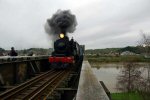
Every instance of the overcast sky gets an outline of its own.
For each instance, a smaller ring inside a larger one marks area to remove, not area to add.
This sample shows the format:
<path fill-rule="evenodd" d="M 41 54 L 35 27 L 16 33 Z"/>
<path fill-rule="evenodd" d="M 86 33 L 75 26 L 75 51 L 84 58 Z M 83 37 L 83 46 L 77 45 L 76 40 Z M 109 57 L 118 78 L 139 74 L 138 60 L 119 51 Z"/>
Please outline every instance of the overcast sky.
<path fill-rule="evenodd" d="M 50 48 L 52 43 L 49 37 L 46 33 L 44 29 L 45 22 L 49 18 L 59 9 L 65 10 L 70 9 L 73 14 L 75 14 L 78 22 L 78 25 L 75 32 L 69 36 L 72 37 L 81 44 L 85 44 L 87 49 L 101 48 L 122 47 L 136 45 L 139 40 L 141 39 L 140 30 L 142 30 L 148 34 L 150 34 L 150 0 L 0 0 L 0 47 L 7 49 L 10 49 L 13 45 L 17 49 L 24 49 L 34 47 L 46 48 Z"/>

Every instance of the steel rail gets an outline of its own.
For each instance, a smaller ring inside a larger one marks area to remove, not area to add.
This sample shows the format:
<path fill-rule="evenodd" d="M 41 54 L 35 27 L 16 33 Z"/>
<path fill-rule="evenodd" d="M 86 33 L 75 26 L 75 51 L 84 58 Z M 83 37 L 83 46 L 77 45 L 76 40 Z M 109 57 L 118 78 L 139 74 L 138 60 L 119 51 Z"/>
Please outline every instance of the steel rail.
<path fill-rule="evenodd" d="M 43 73 L 43 74 L 33 78 L 33 79 L 30 80 L 18 86 L 16 86 L 16 87 L 9 90 L 0 94 L 0 100 L 3 99 L 1 100 L 6 99 L 7 99 L 12 97 L 16 95 L 20 92 L 24 90 L 34 84 L 42 79 L 47 76 L 51 73 L 51 74 L 55 72 L 56 71 L 51 70 L 45 73 Z"/>
<path fill-rule="evenodd" d="M 57 71 L 51 70 L 39 76 L 35 77 L 32 79 L 16 87 L 5 92 L 1 94 L 0 95 L 0 100 L 13 100 L 11 99 L 20 100 L 36 100 L 40 98 L 44 99 L 45 100 L 54 90 L 70 72 L 72 68 L 71 68 L 67 70 Z"/>
<path fill-rule="evenodd" d="M 64 72 L 60 71 L 55 73 L 50 77 L 38 87 L 34 89 L 32 90 L 34 91 L 32 91 L 28 94 L 24 96 L 22 96 L 24 97 L 20 99 L 22 100 L 31 100 L 31 97 L 36 94 L 39 92 L 37 91 L 40 91 L 43 87 L 47 86 L 48 83 L 52 81 L 52 80 L 56 78 L 61 74 Z M 39 95 L 39 94 L 38 93 L 38 95 Z"/>
<path fill-rule="evenodd" d="M 47 90 L 50 85 L 52 86 L 50 87 L 54 89 L 54 84 L 52 84 L 55 80 L 60 78 L 60 76 L 61 76 L 65 73 L 63 72 L 61 73 L 60 74 L 60 75 L 56 77 L 52 80 L 45 86 L 43 88 L 30 98 L 30 100 L 40 99 L 38 98 L 43 96 L 41 95 L 46 92 L 44 91 Z"/>
<path fill-rule="evenodd" d="M 42 100 L 46 100 L 46 99 L 54 90 L 60 83 L 60 81 L 61 83 L 63 79 L 68 75 L 70 71 L 65 71 L 61 73 L 60 74 L 60 75 L 56 77 L 52 80 L 39 91 L 29 99 L 32 100 L 38 100 L 38 99 Z"/>
<path fill-rule="evenodd" d="M 54 89 L 58 88 L 57 87 L 62 81 L 69 73 L 70 72 L 65 73 L 65 74 L 66 75 L 60 76 L 60 80 L 58 77 L 59 81 L 58 79 L 57 83 L 55 83 L 56 81 L 53 83 L 53 88 L 49 89 L 48 93 L 44 96 L 43 95 L 43 100 L 46 100 L 50 94 L 53 94 L 51 93 L 55 90 Z M 50 85 L 49 86 L 50 88 Z"/>

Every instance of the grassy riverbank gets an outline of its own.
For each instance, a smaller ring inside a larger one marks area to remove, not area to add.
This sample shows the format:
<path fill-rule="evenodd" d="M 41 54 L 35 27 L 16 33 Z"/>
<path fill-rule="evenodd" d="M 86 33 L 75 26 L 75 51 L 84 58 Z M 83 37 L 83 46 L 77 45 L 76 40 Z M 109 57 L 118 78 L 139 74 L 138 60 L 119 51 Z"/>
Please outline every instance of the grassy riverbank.
<path fill-rule="evenodd" d="M 86 59 L 91 63 L 102 63 L 117 62 L 150 62 L 150 59 L 146 58 L 143 56 L 86 56 Z"/>
<path fill-rule="evenodd" d="M 137 93 L 113 93 L 111 94 L 112 100 L 143 100 L 142 96 Z"/>

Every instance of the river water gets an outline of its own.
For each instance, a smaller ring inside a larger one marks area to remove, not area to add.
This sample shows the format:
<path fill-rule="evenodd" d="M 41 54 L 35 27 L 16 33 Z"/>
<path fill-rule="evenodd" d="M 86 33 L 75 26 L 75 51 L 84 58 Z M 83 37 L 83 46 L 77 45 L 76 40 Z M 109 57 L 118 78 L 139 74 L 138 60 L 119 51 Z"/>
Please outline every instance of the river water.
<path fill-rule="evenodd" d="M 122 63 L 104 63 L 100 64 L 92 64 L 92 69 L 98 80 L 99 81 L 103 81 L 104 83 L 111 93 L 113 93 L 120 92 L 116 89 L 117 77 L 117 76 L 121 74 L 121 70 L 124 68 L 124 64 Z M 142 72 L 142 76 L 146 78 L 148 75 L 148 67 L 150 64 L 146 63 L 135 63 L 139 66 L 137 66 L 140 71 Z"/>

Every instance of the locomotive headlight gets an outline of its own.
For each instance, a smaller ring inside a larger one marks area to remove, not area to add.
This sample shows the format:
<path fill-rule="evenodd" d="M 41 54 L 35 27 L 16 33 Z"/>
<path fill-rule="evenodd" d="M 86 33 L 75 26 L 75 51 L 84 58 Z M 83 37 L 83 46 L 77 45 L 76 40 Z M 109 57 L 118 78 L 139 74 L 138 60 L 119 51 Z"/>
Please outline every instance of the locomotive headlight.
<path fill-rule="evenodd" d="M 62 33 L 60 33 L 59 36 L 60 38 L 64 38 L 64 34 Z"/>

